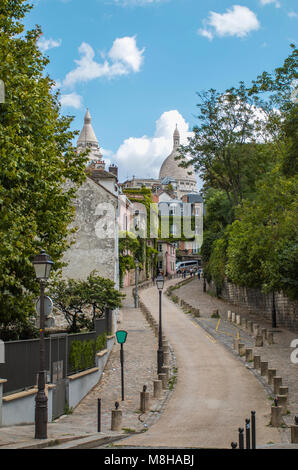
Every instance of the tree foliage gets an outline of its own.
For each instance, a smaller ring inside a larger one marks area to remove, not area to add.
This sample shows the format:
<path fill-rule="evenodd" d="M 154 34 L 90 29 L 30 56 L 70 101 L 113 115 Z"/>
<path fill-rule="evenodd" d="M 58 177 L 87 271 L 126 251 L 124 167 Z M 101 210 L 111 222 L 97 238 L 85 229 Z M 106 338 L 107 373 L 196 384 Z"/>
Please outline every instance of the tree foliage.
<path fill-rule="evenodd" d="M 204 183 L 203 191 L 205 198 L 204 239 L 201 251 L 208 280 L 213 279 L 219 292 L 225 277 L 238 285 L 261 288 L 264 292 L 282 291 L 293 299 L 298 299 L 298 269 L 297 258 L 298 236 L 297 201 L 298 179 L 297 170 L 298 148 L 298 100 L 297 49 L 291 44 L 291 52 L 282 65 L 270 73 L 264 72 L 247 88 L 242 82 L 238 88 L 232 88 L 221 94 L 213 90 L 199 94 L 200 124 L 194 130 L 194 137 L 189 140 L 189 145 L 180 149 L 184 161 L 183 165 L 187 167 L 186 155 L 190 155 L 192 164 L 199 170 Z"/>
<path fill-rule="evenodd" d="M 74 214 L 72 203 L 77 188 L 85 178 L 84 169 L 86 159 L 83 154 L 77 155 L 72 143 L 75 134 L 68 129 L 73 118 L 61 116 L 58 94 L 53 91 L 54 83 L 44 71 L 49 61 L 38 49 L 37 42 L 42 30 L 38 26 L 26 32 L 23 23 L 24 17 L 31 7 L 26 0 L 1 0 L 0 9 L 0 77 L 4 81 L 6 90 L 5 103 L 0 104 L 0 292 L 0 322 L 6 324 L 19 320 L 24 321 L 33 311 L 33 299 L 37 296 L 39 287 L 36 281 L 31 259 L 43 248 L 48 252 L 55 263 L 55 269 L 59 268 L 61 258 L 68 246 L 67 238 L 69 225 Z M 66 190 L 64 184 L 67 180 L 72 182 L 71 188 Z"/>
<path fill-rule="evenodd" d="M 124 296 L 119 291 L 115 289 L 114 284 L 111 280 L 98 276 L 94 270 L 86 280 L 69 279 L 65 280 L 58 277 L 53 281 L 50 290 L 50 294 L 54 304 L 63 314 L 69 326 L 69 331 L 73 333 L 79 332 L 83 328 L 94 329 L 94 323 L 95 319 L 103 315 L 105 308 L 114 309 L 121 306 L 121 301 Z"/>

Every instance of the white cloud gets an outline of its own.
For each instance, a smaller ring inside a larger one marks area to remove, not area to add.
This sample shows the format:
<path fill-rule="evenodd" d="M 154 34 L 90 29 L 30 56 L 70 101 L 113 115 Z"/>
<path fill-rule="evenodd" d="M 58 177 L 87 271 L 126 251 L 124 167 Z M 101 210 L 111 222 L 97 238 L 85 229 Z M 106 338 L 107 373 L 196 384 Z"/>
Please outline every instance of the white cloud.
<path fill-rule="evenodd" d="M 289 17 L 292 18 L 298 18 L 298 13 L 294 12 L 295 11 L 290 11 L 288 14 Z"/>
<path fill-rule="evenodd" d="M 72 86 L 78 82 L 86 82 L 101 77 L 113 78 L 111 77 L 126 75 L 132 72 L 139 72 L 144 59 L 143 57 L 144 49 L 141 50 L 137 48 L 135 35 L 132 37 L 128 37 L 118 38 L 114 41 L 113 45 L 108 54 L 109 60 L 105 59 L 103 63 L 99 63 L 94 60 L 95 53 L 92 47 L 87 43 L 83 42 L 79 48 L 81 59 L 75 61 L 77 67 L 66 75 L 63 85 L 68 86 Z"/>
<path fill-rule="evenodd" d="M 82 107 L 83 101 L 81 96 L 74 92 L 73 93 L 67 94 L 62 94 L 60 100 L 62 106 L 65 107 L 72 107 L 76 109 L 78 109 Z"/>
<path fill-rule="evenodd" d="M 51 39 L 53 38 L 47 39 L 43 36 L 38 40 L 37 44 L 39 48 L 43 53 L 50 49 L 58 47 L 60 47 L 62 43 L 62 41 L 61 39 L 57 40 Z"/>
<path fill-rule="evenodd" d="M 123 178 L 135 176 L 142 177 L 158 178 L 160 167 L 166 157 L 171 153 L 173 146 L 173 133 L 177 124 L 179 131 L 182 144 L 187 144 L 187 138 L 193 134 L 189 130 L 189 125 L 184 119 L 182 115 L 176 110 L 172 110 L 163 113 L 157 121 L 154 136 L 130 137 L 125 139 L 113 156 L 113 160 L 118 166 Z"/>
<path fill-rule="evenodd" d="M 222 14 L 211 11 L 209 13 L 209 18 L 203 22 L 205 26 L 204 28 L 198 30 L 198 34 L 211 39 L 216 35 L 220 37 L 227 36 L 245 37 L 250 32 L 260 28 L 260 24 L 255 13 L 245 6 L 234 5 L 232 8 L 227 10 L 227 12 Z"/>
<path fill-rule="evenodd" d="M 207 30 L 208 29 L 202 28 L 198 30 L 198 32 L 201 36 L 206 37 L 210 40 L 214 39 L 213 38 L 213 36 L 212 32 Z"/>
<path fill-rule="evenodd" d="M 143 54 L 145 49 L 140 50 L 137 48 L 135 35 L 134 37 L 129 37 L 119 38 L 115 40 L 111 49 L 108 54 L 111 60 L 116 63 L 118 62 L 123 63 L 133 70 L 134 72 L 138 72 L 143 62 Z"/>
<path fill-rule="evenodd" d="M 264 6 L 270 4 L 275 4 L 275 7 L 278 8 L 280 7 L 280 4 L 278 0 L 260 0 L 261 5 Z"/>

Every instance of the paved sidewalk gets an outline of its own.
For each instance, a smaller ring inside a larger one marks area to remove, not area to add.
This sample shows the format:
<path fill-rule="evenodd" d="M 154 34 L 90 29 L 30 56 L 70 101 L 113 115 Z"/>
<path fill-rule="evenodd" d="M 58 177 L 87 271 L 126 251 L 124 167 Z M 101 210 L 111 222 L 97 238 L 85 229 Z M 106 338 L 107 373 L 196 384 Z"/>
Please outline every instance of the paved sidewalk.
<path fill-rule="evenodd" d="M 156 377 L 157 340 L 140 309 L 134 309 L 131 289 L 122 289 L 126 294 L 120 314 L 120 323 L 117 328 L 128 331 L 127 340 L 124 346 L 124 367 L 125 401 L 121 402 L 121 379 L 120 356 L 120 346 L 116 343 L 113 348 L 100 382 L 95 386 L 75 409 L 72 414 L 63 416 L 54 422 L 48 424 L 48 440 L 63 440 L 96 435 L 97 431 L 97 399 L 101 397 L 102 418 L 100 435 L 114 437 L 122 433 L 111 432 L 111 411 L 114 407 L 115 401 L 119 401 L 123 414 L 123 422 L 124 434 L 134 431 L 142 431 L 160 417 L 160 410 L 169 393 L 164 391 L 161 400 L 151 400 L 151 410 L 145 414 L 141 414 L 139 410 L 140 404 L 140 393 L 146 384 L 151 397 L 153 393 L 153 381 Z M 34 439 L 34 425 L 26 425 L 22 426 L 0 427 L 0 447 L 4 448 L 9 445 L 16 446 L 23 446 L 46 443 Z"/>
<path fill-rule="evenodd" d="M 284 421 L 289 425 L 293 424 L 294 415 L 298 413 L 298 364 L 293 364 L 289 358 L 294 349 L 290 347 L 292 340 L 298 338 L 298 333 L 292 332 L 286 329 L 278 327 L 274 335 L 274 345 L 268 345 L 265 341 L 263 347 L 254 347 L 255 342 L 253 335 L 243 328 L 232 324 L 227 321 L 227 311 L 229 310 L 260 325 L 261 328 L 266 328 L 270 331 L 274 331 L 268 321 L 261 319 L 259 315 L 254 315 L 248 312 L 248 309 L 234 305 L 203 292 L 203 281 L 196 278 L 191 282 L 174 291 L 173 293 L 194 307 L 200 309 L 200 318 L 195 320 L 231 350 L 233 350 L 233 340 L 239 330 L 240 337 L 246 347 L 252 347 L 255 353 L 260 355 L 262 361 L 268 361 L 268 366 L 277 370 L 276 375 L 282 377 L 284 385 L 289 387 L 289 392 L 288 407 L 290 414 L 284 417 Z M 269 394 L 274 396 L 272 387 L 268 385 L 267 380 L 256 373 L 259 379 Z M 217 319 L 212 319 L 211 315 L 217 308 L 222 319 L 217 332 L 216 328 L 218 321 Z"/>
<path fill-rule="evenodd" d="M 231 448 L 230 443 L 238 440 L 238 427 L 245 424 L 245 418 L 249 417 L 252 410 L 256 410 L 258 445 L 266 445 L 272 442 L 276 444 L 281 442 L 278 430 L 269 426 L 270 416 L 270 403 L 262 386 L 248 370 L 228 351 L 219 342 L 209 335 L 174 303 L 163 294 L 162 308 L 163 322 L 163 331 L 166 335 L 175 353 L 178 372 L 178 378 L 175 390 L 161 418 L 145 434 L 133 435 L 118 445 L 122 447 L 127 447 L 141 446 L 154 448 L 158 447 L 183 448 L 187 447 L 204 448 Z M 153 287 L 140 292 L 141 300 L 157 320 L 158 314 L 158 295 L 157 288 Z M 174 282 L 170 281 L 167 286 Z"/>

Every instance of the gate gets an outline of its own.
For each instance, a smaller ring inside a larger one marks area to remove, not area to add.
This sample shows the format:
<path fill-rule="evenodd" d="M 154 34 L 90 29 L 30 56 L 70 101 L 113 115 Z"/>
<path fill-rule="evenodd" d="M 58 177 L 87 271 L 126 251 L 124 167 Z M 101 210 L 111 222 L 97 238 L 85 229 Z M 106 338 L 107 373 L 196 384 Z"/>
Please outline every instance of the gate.
<path fill-rule="evenodd" d="M 52 419 L 55 419 L 64 414 L 67 401 L 67 369 L 68 335 L 64 333 L 60 334 L 55 334 L 50 336 L 50 349 L 49 353 L 50 359 L 50 366 L 51 382 L 56 386 L 53 390 L 53 396 Z"/>

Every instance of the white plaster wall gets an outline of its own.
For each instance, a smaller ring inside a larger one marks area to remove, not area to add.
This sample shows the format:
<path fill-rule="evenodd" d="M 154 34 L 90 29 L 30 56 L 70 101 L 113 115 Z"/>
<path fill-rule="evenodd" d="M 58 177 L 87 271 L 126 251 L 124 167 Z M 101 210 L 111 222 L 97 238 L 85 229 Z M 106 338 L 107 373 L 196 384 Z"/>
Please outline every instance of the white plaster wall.
<path fill-rule="evenodd" d="M 118 199 L 104 189 L 88 177 L 80 188 L 79 188 L 75 202 L 76 215 L 72 226 L 77 227 L 77 231 L 73 236 L 74 243 L 66 252 L 63 259 L 68 265 L 62 270 L 63 278 L 85 279 L 93 270 L 97 271 L 99 275 L 110 279 L 117 282 L 118 278 L 118 238 L 117 209 Z"/>
<path fill-rule="evenodd" d="M 2 426 L 18 425 L 23 424 L 33 424 L 35 421 L 35 401 L 36 393 L 31 395 L 18 399 L 7 402 L 3 402 L 2 411 Z M 48 392 L 48 422 L 52 422 L 52 412 L 53 392 L 51 388 Z"/>

